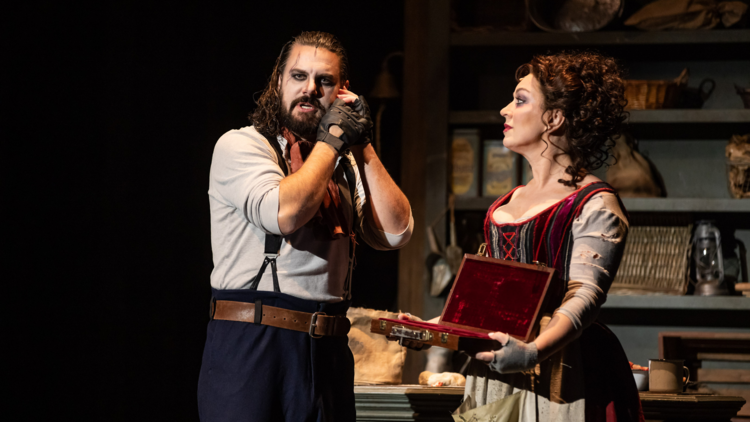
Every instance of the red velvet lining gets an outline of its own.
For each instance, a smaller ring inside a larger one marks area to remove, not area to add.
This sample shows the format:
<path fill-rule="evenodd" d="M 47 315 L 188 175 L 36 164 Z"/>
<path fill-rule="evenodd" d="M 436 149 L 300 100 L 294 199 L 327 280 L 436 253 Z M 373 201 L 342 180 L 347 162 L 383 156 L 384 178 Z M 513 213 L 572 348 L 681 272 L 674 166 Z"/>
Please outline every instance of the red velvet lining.
<path fill-rule="evenodd" d="M 496 264 L 491 262 L 471 260 L 464 260 L 460 274 L 444 311 L 442 322 L 446 322 L 498 332 L 503 332 L 522 338 L 526 336 L 533 322 L 539 304 L 543 297 L 544 290 L 550 273 L 517 267 Z"/>
<path fill-rule="evenodd" d="M 381 320 L 393 322 L 406 326 L 435 330 L 435 331 L 448 333 L 466 337 L 471 337 L 483 339 L 490 339 L 488 335 L 483 333 L 471 331 L 425 322 L 409 321 L 383 318 Z"/>

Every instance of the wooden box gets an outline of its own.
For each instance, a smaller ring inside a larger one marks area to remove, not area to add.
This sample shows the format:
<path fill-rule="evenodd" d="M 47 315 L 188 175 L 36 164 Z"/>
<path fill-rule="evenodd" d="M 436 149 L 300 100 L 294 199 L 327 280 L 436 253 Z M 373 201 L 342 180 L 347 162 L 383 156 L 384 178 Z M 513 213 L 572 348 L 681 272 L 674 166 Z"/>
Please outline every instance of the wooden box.
<path fill-rule="evenodd" d="M 499 349 L 501 344 L 489 338 L 488 333 L 503 332 L 525 342 L 531 341 L 537 334 L 539 322 L 544 312 L 550 311 L 548 307 L 551 296 L 556 296 L 553 291 L 555 270 L 542 265 L 524 264 L 498 259 L 465 254 L 446 304 L 437 324 L 383 318 L 372 321 L 371 332 L 403 339 L 414 340 L 436 346 L 473 353 Z"/>

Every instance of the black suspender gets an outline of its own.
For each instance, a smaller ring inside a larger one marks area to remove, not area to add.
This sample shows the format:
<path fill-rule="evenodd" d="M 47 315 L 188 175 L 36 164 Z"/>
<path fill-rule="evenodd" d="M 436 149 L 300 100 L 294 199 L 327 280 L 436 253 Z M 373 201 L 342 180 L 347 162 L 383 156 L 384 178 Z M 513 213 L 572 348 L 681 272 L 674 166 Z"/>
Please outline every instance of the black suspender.
<path fill-rule="evenodd" d="M 276 260 L 278 258 L 283 240 L 283 236 L 272 234 L 265 234 L 265 240 L 264 261 L 255 277 L 250 280 L 250 290 L 257 290 L 258 286 L 266 268 L 270 264 L 272 272 L 274 292 L 280 292 L 277 273 Z M 351 224 L 351 232 L 354 233 L 354 228 L 356 208 L 355 198 L 356 186 L 356 177 L 354 171 L 348 158 L 346 158 L 340 162 L 346 177 L 350 192 L 353 212 Z M 265 134 L 262 134 L 277 154 L 278 163 L 286 177 L 289 171 L 286 161 L 283 156 L 278 140 L 271 137 Z M 349 251 L 349 259 L 347 276 L 345 282 L 345 295 L 350 296 L 350 288 L 354 259 L 354 251 L 356 243 L 352 235 L 351 244 Z"/>
<path fill-rule="evenodd" d="M 277 273 L 276 260 L 279 255 L 284 236 L 266 233 L 265 238 L 264 261 L 255 277 L 251 279 L 250 290 L 257 290 L 259 284 L 266 268 L 270 263 L 272 272 L 274 292 L 280 292 Z M 264 136 L 271 145 L 276 153 L 279 166 L 287 177 L 288 169 L 279 145 L 277 140 L 263 134 Z"/>
<path fill-rule="evenodd" d="M 351 163 L 347 157 L 341 162 L 349 188 L 350 192 L 352 207 L 351 242 L 349 253 L 348 270 L 344 285 L 345 295 L 344 300 L 350 299 L 351 293 L 351 282 L 354 265 L 356 242 L 356 234 L 354 225 L 356 220 L 357 206 L 355 202 L 356 182 L 356 177 L 353 169 Z"/>
<path fill-rule="evenodd" d="M 263 135 L 270 144 L 276 153 L 278 161 L 278 163 L 282 170 L 285 176 L 288 176 L 289 170 L 286 161 L 283 156 L 278 140 L 264 134 Z"/>

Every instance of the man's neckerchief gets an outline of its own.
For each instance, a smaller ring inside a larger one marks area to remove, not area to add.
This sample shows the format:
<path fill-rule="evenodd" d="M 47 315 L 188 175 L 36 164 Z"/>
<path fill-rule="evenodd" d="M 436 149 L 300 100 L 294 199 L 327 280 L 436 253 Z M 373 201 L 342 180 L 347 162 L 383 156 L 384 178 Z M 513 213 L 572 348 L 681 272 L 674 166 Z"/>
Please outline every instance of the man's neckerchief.
<path fill-rule="evenodd" d="M 316 214 L 307 225 L 325 228 L 323 238 L 327 238 L 333 240 L 350 236 L 350 229 L 344 214 L 342 207 L 339 189 L 338 185 L 335 180 L 335 171 L 333 176 L 328 182 L 327 189 L 319 209 Z M 300 169 L 314 147 L 315 143 L 299 138 L 294 133 L 283 127 L 281 134 L 287 141 L 286 151 L 292 174 Z"/>

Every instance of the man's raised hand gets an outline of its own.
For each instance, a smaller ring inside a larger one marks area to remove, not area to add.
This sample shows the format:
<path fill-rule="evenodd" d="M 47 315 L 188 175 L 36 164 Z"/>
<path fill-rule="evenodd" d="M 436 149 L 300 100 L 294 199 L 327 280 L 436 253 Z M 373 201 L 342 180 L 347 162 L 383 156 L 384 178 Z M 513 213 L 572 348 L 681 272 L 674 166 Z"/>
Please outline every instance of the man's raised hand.
<path fill-rule="evenodd" d="M 337 97 L 342 100 L 359 115 L 371 120 L 370 108 L 363 95 L 358 96 L 346 88 L 341 88 Z M 371 126 L 371 129 L 362 135 L 366 138 L 359 144 L 366 144 L 371 143 L 374 137 Z"/>
<path fill-rule="evenodd" d="M 317 132 L 317 141 L 323 142 L 332 146 L 336 151 L 340 153 L 348 147 L 365 143 L 368 139 L 367 135 L 372 131 L 372 121 L 369 117 L 369 111 L 366 104 L 362 105 L 363 109 L 368 111 L 367 116 L 361 115 L 348 106 L 342 98 L 337 98 L 321 120 Z M 331 126 L 338 126 L 343 133 L 338 136 L 334 136 L 330 130 Z"/>

